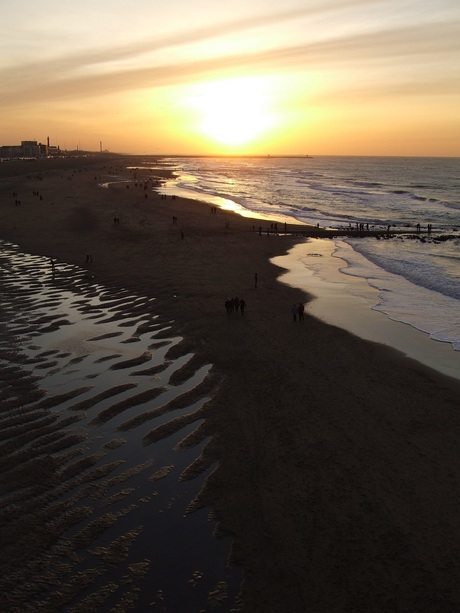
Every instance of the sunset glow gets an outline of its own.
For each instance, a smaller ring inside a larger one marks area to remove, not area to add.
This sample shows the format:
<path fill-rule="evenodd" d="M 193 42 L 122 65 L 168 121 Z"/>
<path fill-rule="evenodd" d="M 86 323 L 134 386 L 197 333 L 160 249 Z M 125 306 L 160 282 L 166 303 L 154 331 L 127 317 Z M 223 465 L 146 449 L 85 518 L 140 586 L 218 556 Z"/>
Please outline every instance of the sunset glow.
<path fill-rule="evenodd" d="M 81 1 L 74 7 L 52 0 L 35 3 L 17 0 L 3 17 L 3 35 L 0 41 L 0 144 L 9 145 L 28 139 L 49 140 L 62 148 L 98 150 L 100 141 L 108 150 L 133 153 L 186 154 L 228 153 L 237 154 L 289 154 L 428 155 L 460 156 L 460 82 L 457 75 L 460 62 L 460 4 L 455 0 L 443 0 L 420 7 L 420 0 L 404 2 L 371 0 L 329 0 L 325 2 L 289 0 L 282 7 L 273 0 L 250 4 L 237 0 L 228 6 L 204 0 L 188 3 L 178 0 L 162 5 L 140 0 L 135 7 L 121 3 Z"/>
<path fill-rule="evenodd" d="M 202 119 L 199 123 L 199 129 L 212 139 L 223 144 L 232 146 L 245 144 L 267 133 L 273 125 L 273 119 L 268 110 L 270 99 L 268 91 L 258 79 L 246 78 L 207 82 L 197 87 L 198 94 L 194 101 L 198 108 L 198 112 Z"/>

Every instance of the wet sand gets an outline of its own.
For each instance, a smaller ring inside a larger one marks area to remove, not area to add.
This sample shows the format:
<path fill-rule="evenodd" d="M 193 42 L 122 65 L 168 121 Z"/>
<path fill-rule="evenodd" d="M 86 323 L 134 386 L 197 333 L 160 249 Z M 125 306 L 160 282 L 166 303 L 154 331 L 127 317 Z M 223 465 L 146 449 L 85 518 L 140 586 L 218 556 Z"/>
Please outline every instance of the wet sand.
<path fill-rule="evenodd" d="M 210 509 L 197 509 L 196 498 L 215 462 L 204 453 L 208 437 L 201 427 L 218 381 L 211 365 L 189 351 L 183 338 L 174 334 L 173 326 L 156 313 L 154 299 L 107 288 L 93 281 L 84 268 L 60 263 L 53 272 L 46 257 L 29 255 L 0 240 L 0 282 L 2 290 L 2 320 L 8 323 L 0 337 L 1 425 L 2 544 L 1 611 L 129 610 L 132 602 L 138 611 L 207 610 L 219 592 L 228 611 L 235 604 L 240 588 L 241 570 L 228 564 L 232 540 L 213 538 L 216 525 Z"/>
<path fill-rule="evenodd" d="M 125 290 L 155 300 L 155 310 L 185 337 L 181 352 L 191 351 L 212 366 L 219 384 L 207 406 L 199 434 L 207 439 L 202 463 L 218 463 L 195 500 L 194 508 L 212 508 L 221 532 L 233 534 L 232 558 L 243 565 L 242 612 L 309 611 L 460 611 L 458 509 L 460 501 L 459 384 L 384 346 L 367 342 L 310 316 L 293 324 L 289 305 L 309 298 L 276 280 L 282 272 L 269 259 L 287 252 L 297 239 L 293 236 L 260 236 L 251 229 L 260 222 L 218 210 L 214 215 L 208 205 L 179 198 L 164 199 L 143 185 L 163 172 L 125 177 L 131 180 L 101 188 L 98 184 L 119 177 L 123 160 L 115 158 L 77 168 L 46 170 L 27 165 L 27 171 L 14 177 L 0 164 L 0 237 L 16 244 L 27 253 L 45 255 L 61 263 L 83 266 L 91 279 L 117 292 Z M 21 380 L 14 392 L 24 404 L 41 392 L 33 382 L 23 378 L 20 363 L 9 376 Z M 58 471 L 44 461 L 35 465 L 35 478 L 46 492 Z M 232 295 L 244 296 L 247 305 L 244 317 L 225 315 L 224 300 Z M 48 546 L 46 535 L 38 533 L 34 540 L 38 549 Z M 4 391 L 2 415 L 8 414 L 8 394 Z M 2 547 L 4 569 L 11 550 Z M 27 478 L 18 469 L 11 480 Z M 141 165 L 142 158 L 129 161 L 131 166 Z"/>

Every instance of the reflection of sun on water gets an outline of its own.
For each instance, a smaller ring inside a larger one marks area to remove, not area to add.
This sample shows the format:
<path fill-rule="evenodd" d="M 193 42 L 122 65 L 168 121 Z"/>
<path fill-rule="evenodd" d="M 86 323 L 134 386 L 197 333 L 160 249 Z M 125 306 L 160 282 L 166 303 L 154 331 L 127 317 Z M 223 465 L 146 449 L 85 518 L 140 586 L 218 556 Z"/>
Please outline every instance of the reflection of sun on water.
<path fill-rule="evenodd" d="M 266 83 L 262 79 L 250 78 L 235 78 L 204 83 L 198 86 L 194 99 L 194 103 L 198 108 L 201 120 L 200 126 L 201 131 L 213 139 L 226 145 L 238 145 L 247 143 L 260 136 L 272 126 L 274 122 L 268 108 L 270 97 Z"/>

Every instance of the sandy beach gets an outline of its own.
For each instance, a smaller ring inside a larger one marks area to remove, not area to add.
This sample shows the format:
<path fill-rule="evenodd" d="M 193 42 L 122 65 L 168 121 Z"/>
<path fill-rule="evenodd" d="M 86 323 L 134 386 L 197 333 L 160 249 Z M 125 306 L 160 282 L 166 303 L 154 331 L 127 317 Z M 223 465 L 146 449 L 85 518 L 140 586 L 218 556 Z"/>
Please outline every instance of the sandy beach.
<path fill-rule="evenodd" d="M 0 238 L 15 244 L 24 252 L 54 259 L 58 272 L 62 262 L 84 268 L 88 278 L 118 292 L 128 291 L 154 299 L 162 323 L 172 322 L 197 360 L 214 365 L 212 379 L 204 388 L 212 397 L 201 413 L 200 437 L 208 440 L 197 461 L 205 466 L 216 465 L 195 500 L 195 508 L 211 508 L 221 533 L 232 535 L 232 560 L 243 567 L 240 610 L 245 613 L 408 612 L 460 612 L 460 534 L 458 528 L 460 446 L 459 381 L 441 375 L 383 345 L 368 342 L 310 316 L 293 323 L 290 313 L 291 304 L 308 301 L 309 296 L 276 280 L 284 272 L 269 262 L 303 239 L 296 234 L 258 235 L 259 220 L 244 218 L 197 201 L 161 196 L 161 187 L 152 192 L 152 184 L 169 174 L 165 170 L 125 172 L 125 166 L 142 166 L 142 158 L 102 157 L 97 158 L 0 164 Z M 10 500 L 3 507 L 2 553 L 3 611 L 26 611 L 27 592 L 8 600 L 15 578 L 7 574 L 12 550 L 19 563 L 48 548 L 60 529 L 52 536 L 36 530 L 42 518 L 30 508 L 28 524 L 15 519 Z M 3 381 L 15 381 L 16 409 L 41 396 L 35 382 L 23 375 L 17 355 L 10 368 L 3 366 Z M 12 464 L 7 435 L 1 457 L 3 485 L 23 504 L 20 489 L 30 484 L 30 473 Z M 45 490 L 59 472 L 47 455 L 36 459 L 33 478 Z M 224 300 L 237 295 L 246 301 L 245 315 L 226 315 Z M 25 530 L 34 535 L 35 549 L 15 548 L 10 536 Z M 14 355 L 14 341 L 1 326 L 2 358 Z M 1 420 L 9 418 L 11 391 L 4 387 Z M 116 611 L 138 610 L 134 596 Z M 50 608 L 44 610 L 113 610 L 101 608 Z"/>

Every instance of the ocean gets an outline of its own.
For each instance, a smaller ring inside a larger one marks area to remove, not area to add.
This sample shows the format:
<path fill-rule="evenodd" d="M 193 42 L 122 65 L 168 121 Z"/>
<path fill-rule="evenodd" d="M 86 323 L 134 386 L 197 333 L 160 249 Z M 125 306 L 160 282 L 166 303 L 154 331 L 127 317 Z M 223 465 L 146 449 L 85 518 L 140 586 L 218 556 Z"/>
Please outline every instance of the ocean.
<path fill-rule="evenodd" d="M 365 297 L 367 309 L 384 314 L 387 319 L 407 325 L 427 335 L 429 339 L 446 344 L 457 353 L 460 346 L 460 158 L 435 158 L 306 156 L 300 157 L 233 158 L 229 157 L 166 158 L 161 162 L 174 170 L 175 178 L 164 187 L 164 191 L 198 199 L 247 215 L 260 217 L 264 229 L 269 222 L 298 222 L 325 228 L 354 229 L 363 224 L 371 230 L 393 230 L 397 233 L 391 238 L 378 240 L 374 237 L 322 239 L 308 239 L 308 248 L 301 245 L 292 252 L 290 262 L 297 262 L 293 284 L 314 294 L 314 287 L 321 294 L 319 279 L 325 284 L 340 286 L 359 302 Z M 289 259 L 275 263 L 291 268 Z M 322 308 L 313 308 L 313 312 L 321 317 Z M 298 273 L 300 262 L 305 274 Z M 337 323 L 331 314 L 330 323 Z"/>

